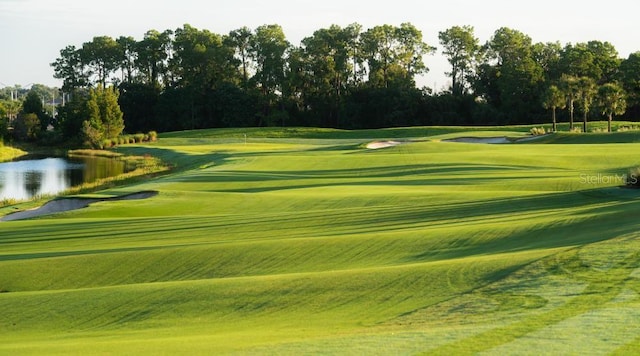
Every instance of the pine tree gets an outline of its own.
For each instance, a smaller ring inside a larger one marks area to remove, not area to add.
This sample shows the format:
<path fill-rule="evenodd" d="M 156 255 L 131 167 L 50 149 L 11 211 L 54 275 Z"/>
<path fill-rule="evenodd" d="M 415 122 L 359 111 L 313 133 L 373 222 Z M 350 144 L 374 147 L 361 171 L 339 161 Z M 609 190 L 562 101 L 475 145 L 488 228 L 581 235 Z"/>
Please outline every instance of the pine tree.
<path fill-rule="evenodd" d="M 87 110 L 90 118 L 83 123 L 83 133 L 85 141 L 92 146 L 98 147 L 104 139 L 114 138 L 121 134 L 124 129 L 124 125 L 123 114 L 118 103 L 118 92 L 114 87 L 104 88 L 100 85 L 96 88 L 90 90 L 89 98 L 87 102 Z"/>

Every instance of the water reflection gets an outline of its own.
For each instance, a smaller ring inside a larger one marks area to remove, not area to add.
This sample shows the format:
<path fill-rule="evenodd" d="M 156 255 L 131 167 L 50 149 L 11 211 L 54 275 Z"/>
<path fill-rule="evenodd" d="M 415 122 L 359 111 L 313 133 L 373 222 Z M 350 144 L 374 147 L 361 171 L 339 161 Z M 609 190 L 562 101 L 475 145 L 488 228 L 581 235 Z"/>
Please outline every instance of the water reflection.
<path fill-rule="evenodd" d="M 43 195 L 55 195 L 69 188 L 86 183 L 90 183 L 102 178 L 112 177 L 126 172 L 126 167 L 124 162 L 112 159 L 99 157 L 83 157 L 77 159 L 59 158 L 31 159 L 4 163 L 0 163 L 0 200 L 9 199 L 24 200 Z"/>

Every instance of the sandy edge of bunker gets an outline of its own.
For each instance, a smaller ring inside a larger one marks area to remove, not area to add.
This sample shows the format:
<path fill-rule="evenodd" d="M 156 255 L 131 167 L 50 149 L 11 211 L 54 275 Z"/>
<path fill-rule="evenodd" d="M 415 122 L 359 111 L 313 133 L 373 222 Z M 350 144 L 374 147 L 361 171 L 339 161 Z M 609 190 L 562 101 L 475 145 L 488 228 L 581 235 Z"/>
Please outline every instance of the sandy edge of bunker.
<path fill-rule="evenodd" d="M 138 200 L 150 198 L 157 195 L 158 191 L 142 191 L 121 196 L 106 198 L 61 198 L 52 200 L 37 208 L 29 210 L 13 213 L 0 218 L 0 221 L 12 221 L 28 219 L 52 214 L 76 210 L 88 207 L 91 204 L 98 202 L 103 202 L 125 200 Z"/>

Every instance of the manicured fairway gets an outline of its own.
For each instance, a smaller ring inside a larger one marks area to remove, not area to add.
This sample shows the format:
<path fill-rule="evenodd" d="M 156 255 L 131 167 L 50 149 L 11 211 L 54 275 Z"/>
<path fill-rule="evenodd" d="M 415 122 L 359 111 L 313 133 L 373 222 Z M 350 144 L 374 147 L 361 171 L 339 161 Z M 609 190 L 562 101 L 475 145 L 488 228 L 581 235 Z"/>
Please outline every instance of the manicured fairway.
<path fill-rule="evenodd" d="M 85 209 L 22 221 L 0 222 L 0 354 L 377 354 L 607 354 L 640 353 L 640 190 L 618 188 L 628 168 L 640 166 L 638 133 L 548 136 L 528 143 L 498 145 L 440 142 L 450 137 L 524 137 L 528 127 L 486 128 L 414 128 L 349 132 L 315 129 L 211 130 L 166 134 L 156 144 L 121 148 L 124 153 L 154 155 L 175 166 L 172 174 L 98 193 L 107 196 L 154 190 L 160 194 L 147 200 L 102 202 Z M 401 145 L 377 150 L 365 149 L 367 142 L 387 139 L 407 141 Z"/>

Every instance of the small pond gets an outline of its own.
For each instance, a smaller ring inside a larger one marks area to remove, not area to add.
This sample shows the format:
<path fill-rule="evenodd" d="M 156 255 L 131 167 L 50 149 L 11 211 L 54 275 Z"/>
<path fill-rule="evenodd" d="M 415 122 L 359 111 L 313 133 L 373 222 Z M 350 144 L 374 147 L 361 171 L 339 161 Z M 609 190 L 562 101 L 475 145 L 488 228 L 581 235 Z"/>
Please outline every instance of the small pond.
<path fill-rule="evenodd" d="M 56 195 L 67 189 L 87 183 L 92 183 L 99 179 L 117 176 L 128 171 L 125 161 L 110 158 L 98 157 L 76 157 L 72 158 L 50 157 L 29 157 L 15 161 L 0 163 L 0 200 L 25 200 L 44 195 Z"/>

